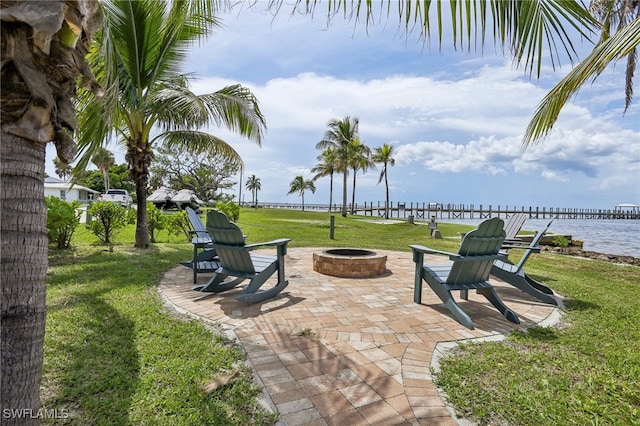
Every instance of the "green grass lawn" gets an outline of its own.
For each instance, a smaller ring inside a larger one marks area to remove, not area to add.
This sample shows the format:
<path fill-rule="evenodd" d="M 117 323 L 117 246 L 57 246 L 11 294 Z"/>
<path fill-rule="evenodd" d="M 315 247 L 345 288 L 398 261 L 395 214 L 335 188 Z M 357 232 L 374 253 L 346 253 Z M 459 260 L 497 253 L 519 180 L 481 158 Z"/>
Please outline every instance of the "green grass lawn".
<path fill-rule="evenodd" d="M 275 420 L 258 402 L 259 391 L 244 363 L 244 352 L 211 326 L 177 315 L 163 305 L 155 289 L 161 275 L 192 255 L 192 247 L 183 237 L 169 236 L 164 230 L 149 250 L 133 250 L 134 231 L 132 226 L 117 236 L 111 253 L 81 226 L 74 237 L 72 250 L 51 251 L 48 280 L 48 310 L 42 395 L 45 408 L 70 410 L 68 424 L 105 425 L 117 424 L 190 425 L 273 424 Z M 536 328 L 509 337 L 505 342 L 468 345 L 444 360 L 437 380 L 461 415 L 484 424 L 538 425 L 543 424 L 640 424 L 640 331 L 640 268 L 546 253 L 531 256 L 525 269 L 533 276 L 567 297 L 562 327 L 547 329 Z M 329 213 L 263 209 L 243 209 L 238 222 L 251 243 L 286 237 L 293 239 L 289 246 L 352 247 L 409 251 L 408 245 L 417 243 L 454 252 L 460 243 L 459 233 L 472 227 L 439 223 L 443 240 L 430 239 L 427 228 L 403 222 L 390 225 L 371 223 L 380 219 L 335 215 L 334 239 L 329 239 Z M 208 394 L 200 389 L 204 384 L 238 369 L 242 372 L 231 383 Z M 44 422 L 65 422 L 61 419 Z"/>

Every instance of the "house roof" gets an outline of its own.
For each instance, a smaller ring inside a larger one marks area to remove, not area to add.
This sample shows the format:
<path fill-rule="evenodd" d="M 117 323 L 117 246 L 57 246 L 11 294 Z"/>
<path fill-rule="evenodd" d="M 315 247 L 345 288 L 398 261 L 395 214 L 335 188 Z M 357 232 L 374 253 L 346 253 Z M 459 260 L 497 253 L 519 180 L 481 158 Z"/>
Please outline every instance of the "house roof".
<path fill-rule="evenodd" d="M 54 189 L 63 189 L 70 190 L 74 189 L 87 191 L 87 192 L 95 194 L 99 194 L 100 192 L 80 185 L 69 182 L 65 182 L 55 178 L 47 177 L 44 181 L 44 186 L 46 190 L 47 188 Z"/>

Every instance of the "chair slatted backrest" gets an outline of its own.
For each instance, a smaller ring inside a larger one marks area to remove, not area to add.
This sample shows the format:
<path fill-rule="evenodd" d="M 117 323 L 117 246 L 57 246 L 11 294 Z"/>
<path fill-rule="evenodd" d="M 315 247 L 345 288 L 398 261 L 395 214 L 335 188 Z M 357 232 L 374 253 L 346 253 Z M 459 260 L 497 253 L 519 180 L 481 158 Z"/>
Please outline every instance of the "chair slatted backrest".
<path fill-rule="evenodd" d="M 199 215 L 190 207 L 186 207 L 185 210 L 186 212 L 194 233 L 195 233 L 196 237 L 200 238 L 209 237 L 207 230 Z"/>
<path fill-rule="evenodd" d="M 504 222 L 498 218 L 492 218 L 481 223 L 478 228 L 466 234 L 460 246 L 458 254 L 464 258 L 458 260 L 454 260 L 451 270 L 447 278 L 446 284 L 461 285 L 474 284 L 488 279 L 490 271 L 494 261 L 498 258 L 499 251 L 505 239 Z"/>
<path fill-rule="evenodd" d="M 527 260 L 530 255 L 533 251 L 531 248 L 535 248 L 538 247 L 539 242 L 551 225 L 554 219 L 550 220 L 545 228 L 537 233 L 529 246 L 531 247 L 525 251 L 518 263 L 515 270 L 520 270 Z"/>
<path fill-rule="evenodd" d="M 249 250 L 245 248 L 245 241 L 244 236 L 241 230 L 235 223 L 231 222 L 225 214 L 216 210 L 210 210 L 207 215 L 207 230 L 212 239 L 221 264 L 224 268 L 238 272 L 249 273 L 256 273 Z"/>
<path fill-rule="evenodd" d="M 526 220 L 526 216 L 525 213 L 516 213 L 509 217 L 505 224 L 504 223 L 505 237 L 507 239 L 515 239 L 519 231 L 520 231 Z"/>

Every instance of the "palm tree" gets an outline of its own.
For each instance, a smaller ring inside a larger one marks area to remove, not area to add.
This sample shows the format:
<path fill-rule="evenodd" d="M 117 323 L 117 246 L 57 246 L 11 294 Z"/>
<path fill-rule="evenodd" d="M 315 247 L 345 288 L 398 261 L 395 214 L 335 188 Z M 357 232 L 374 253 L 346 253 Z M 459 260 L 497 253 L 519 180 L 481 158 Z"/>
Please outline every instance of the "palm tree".
<path fill-rule="evenodd" d="M 370 27 L 384 14 L 397 16 L 401 27 L 407 34 L 418 30 L 421 39 L 427 42 L 435 38 L 442 48 L 444 32 L 450 28 L 455 49 L 483 49 L 486 41 L 491 40 L 502 46 L 502 50 L 510 52 L 517 66 L 524 65 L 530 75 L 540 76 L 547 57 L 554 68 L 560 63 L 561 55 L 566 55 L 571 63 L 579 62 L 547 95 L 539 105 L 526 130 L 523 140 L 524 147 L 541 141 L 551 130 L 564 106 L 580 89 L 598 77 L 610 65 L 626 58 L 625 79 L 625 111 L 631 105 L 634 74 L 637 62 L 637 48 L 640 43 L 640 2 L 635 0 L 591 0 L 588 8 L 578 1 L 522 0 L 503 1 L 499 0 L 452 0 L 447 8 L 443 8 L 440 2 L 420 2 L 418 8 L 413 0 L 373 2 L 365 0 L 327 2 L 327 21 L 343 16 Z M 599 31 L 600 36 L 591 53 L 580 61 L 575 48 L 581 38 L 588 41 Z M 319 3 L 296 0 L 291 7 L 314 15 Z M 282 9 L 283 0 L 275 0 L 270 3 L 270 9 L 276 12 Z"/>
<path fill-rule="evenodd" d="M 110 189 L 110 185 L 109 168 L 116 163 L 115 161 L 113 153 L 105 148 L 101 147 L 94 151 L 91 160 L 92 162 L 98 169 L 103 175 L 104 186 L 105 188 L 105 192 Z"/>
<path fill-rule="evenodd" d="M 329 176 L 330 178 L 329 211 L 330 214 L 332 208 L 333 190 L 333 177 L 336 170 L 336 148 L 327 147 L 317 158 L 320 162 L 315 167 L 311 169 L 311 173 L 316 173 L 312 179 L 315 181 L 321 177 Z"/>
<path fill-rule="evenodd" d="M 328 122 L 329 129 L 325 132 L 324 138 L 316 144 L 316 149 L 322 149 L 331 148 L 335 149 L 336 161 L 335 171 L 344 173 L 343 174 L 342 216 L 347 217 L 347 181 L 349 169 L 347 148 L 350 142 L 354 140 L 358 137 L 358 128 L 359 122 L 358 118 L 347 116 L 341 120 L 337 119 L 333 119 Z"/>
<path fill-rule="evenodd" d="M 68 163 L 62 160 L 58 157 L 57 157 L 53 159 L 54 166 L 55 168 L 55 172 L 62 180 L 66 181 L 69 176 L 70 176 L 72 168 Z"/>
<path fill-rule="evenodd" d="M 355 214 L 355 197 L 356 181 L 357 171 L 362 170 L 365 174 L 369 167 L 373 167 L 374 163 L 371 158 L 371 149 L 357 138 L 350 142 L 347 148 L 348 163 L 353 172 L 352 200 L 351 207 L 351 214 Z"/>
<path fill-rule="evenodd" d="M 257 100 L 249 90 L 239 85 L 229 86 L 213 93 L 197 95 L 189 89 L 188 74 L 180 74 L 180 67 L 190 46 L 196 41 L 208 35 L 219 23 L 214 17 L 216 3 L 208 0 L 178 1 L 167 2 L 162 0 L 104 0 L 105 23 L 101 39 L 91 54 L 92 65 L 108 90 L 105 96 L 97 103 L 82 97 L 79 104 L 81 133 L 79 143 L 85 154 L 79 163 L 82 168 L 91 154 L 114 134 L 126 150 L 126 158 L 136 187 L 137 203 L 137 215 L 135 247 L 146 248 L 150 242 L 147 221 L 147 190 L 154 145 L 212 151 L 240 164 L 240 157 L 232 147 L 219 137 L 196 130 L 206 125 L 221 125 L 259 144 L 262 140 L 266 122 L 259 109 Z"/>
<path fill-rule="evenodd" d="M 2 2 L 1 47 L 2 67 L 1 116 L 0 183 L 0 222 L 1 246 L 0 250 L 1 292 L 0 316 L 2 323 L 0 355 L 0 398 L 3 415 L 2 424 L 15 425 L 38 424 L 38 418 L 5 418 L 5 410 L 12 409 L 37 413 L 40 407 L 40 385 L 42 369 L 46 309 L 45 304 L 45 282 L 48 264 L 46 224 L 47 212 L 43 196 L 45 171 L 46 143 L 55 142 L 58 159 L 67 164 L 73 162 L 76 152 L 71 133 L 76 127 L 73 98 L 77 81 L 81 80 L 99 95 L 100 89 L 84 60 L 92 34 L 100 28 L 99 2 L 88 0 L 51 2 Z"/>
<path fill-rule="evenodd" d="M 257 193 L 261 188 L 261 184 L 260 179 L 255 176 L 256 175 L 251 175 L 248 179 L 246 183 L 246 188 L 250 191 L 252 191 L 252 201 L 254 208 L 257 208 L 258 199 L 257 197 Z"/>
<path fill-rule="evenodd" d="M 394 147 L 389 144 L 384 144 L 380 147 L 376 147 L 374 152 L 372 156 L 372 160 L 376 163 L 382 163 L 383 167 L 379 176 L 378 183 L 379 185 L 384 177 L 385 185 L 385 191 L 386 195 L 385 202 L 385 219 L 389 219 L 389 195 L 388 172 L 388 166 L 395 166 L 395 160 L 393 157 L 393 151 Z"/>
<path fill-rule="evenodd" d="M 301 194 L 302 204 L 302 212 L 305 208 L 304 195 L 305 190 L 311 190 L 311 192 L 315 194 L 316 188 L 313 180 L 305 180 L 303 176 L 296 176 L 290 184 L 290 189 L 288 194 L 297 193 Z"/>

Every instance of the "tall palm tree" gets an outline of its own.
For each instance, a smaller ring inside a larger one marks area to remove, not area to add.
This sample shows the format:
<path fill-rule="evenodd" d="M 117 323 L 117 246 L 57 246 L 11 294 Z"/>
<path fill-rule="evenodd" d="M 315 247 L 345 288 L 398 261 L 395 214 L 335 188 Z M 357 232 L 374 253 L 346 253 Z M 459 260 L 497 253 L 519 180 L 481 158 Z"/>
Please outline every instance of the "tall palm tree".
<path fill-rule="evenodd" d="M 348 164 L 353 172 L 352 200 L 351 207 L 351 214 L 355 214 L 355 199 L 356 181 L 357 171 L 362 170 L 364 174 L 369 168 L 375 166 L 371 158 L 371 149 L 363 142 L 358 137 L 348 144 L 347 149 Z"/>
<path fill-rule="evenodd" d="M 257 143 L 261 143 L 266 122 L 259 109 L 257 100 L 249 90 L 239 85 L 233 85 L 209 94 L 197 95 L 189 89 L 188 74 L 181 74 L 180 67 L 191 45 L 196 41 L 207 36 L 219 24 L 214 15 L 217 3 L 206 0 L 179 0 L 168 2 L 161 0 L 103 0 L 105 22 L 101 39 L 92 52 L 91 62 L 108 92 L 98 103 L 82 98 L 79 106 L 81 131 L 79 143 L 85 154 L 79 163 L 82 168 L 91 153 L 114 135 L 126 150 L 126 158 L 136 187 L 137 203 L 137 216 L 135 246 L 139 248 L 147 247 L 149 243 L 146 206 L 148 180 L 154 145 L 178 146 L 212 151 L 240 163 L 239 155 L 228 143 L 213 135 L 198 131 L 202 126 L 213 125 L 223 126 Z"/>
<path fill-rule="evenodd" d="M 53 159 L 54 166 L 56 175 L 58 175 L 62 180 L 66 181 L 69 176 L 70 176 L 72 168 L 71 165 L 57 157 Z"/>
<path fill-rule="evenodd" d="M 110 189 L 110 185 L 109 168 L 115 164 L 115 161 L 113 153 L 105 148 L 101 147 L 93 152 L 91 159 L 92 163 L 96 166 L 103 176 L 105 192 Z"/>
<path fill-rule="evenodd" d="M 35 418 L 7 418 L 4 414 L 9 409 L 37 412 L 41 405 L 39 396 L 42 368 L 46 310 L 45 303 L 45 282 L 48 264 L 46 224 L 47 211 L 43 196 L 45 171 L 46 143 L 55 142 L 58 159 L 70 165 L 76 153 L 71 133 L 76 127 L 73 99 L 77 81 L 81 80 L 99 95 L 101 91 L 84 59 L 92 36 L 100 27 L 99 2 L 87 0 L 33 2 L 29 1 L 1 2 L 1 97 L 0 192 L 0 271 L 1 292 L 0 315 L 1 326 L 0 351 L 0 409 L 3 413 L 2 425 L 26 425 L 39 423 Z"/>
<path fill-rule="evenodd" d="M 316 144 L 316 149 L 325 149 L 330 147 L 335 149 L 336 159 L 336 166 L 335 171 L 343 173 L 342 216 L 347 217 L 347 182 L 349 169 L 348 158 L 348 152 L 347 148 L 350 142 L 354 140 L 358 137 L 358 132 L 359 120 L 355 117 L 346 116 L 341 120 L 337 119 L 333 119 L 328 122 L 328 129 L 325 133 L 323 140 Z"/>
<path fill-rule="evenodd" d="M 381 163 L 383 166 L 378 179 L 378 185 L 384 178 L 385 184 L 385 192 L 386 196 L 385 201 L 385 219 L 389 219 L 389 195 L 388 172 L 388 166 L 395 166 L 395 160 L 393 157 L 393 152 L 394 148 L 392 145 L 384 143 L 381 147 L 376 147 L 371 159 L 376 163 Z"/>
<path fill-rule="evenodd" d="M 322 152 L 317 158 L 320 162 L 315 167 L 311 169 L 311 173 L 316 173 L 312 179 L 315 181 L 321 177 L 330 176 L 330 181 L 329 207 L 328 209 L 329 213 L 331 213 L 333 196 L 333 177 L 336 171 L 336 148 L 328 147 L 322 151 Z"/>
<path fill-rule="evenodd" d="M 290 189 L 288 194 L 299 193 L 301 197 L 302 201 L 302 212 L 305 208 L 304 193 L 307 190 L 311 190 L 311 192 L 315 194 L 316 188 L 313 180 L 305 180 L 304 177 L 299 175 L 294 178 L 290 184 Z"/>
<path fill-rule="evenodd" d="M 326 3 L 328 21 L 341 17 L 363 23 L 366 27 L 372 26 L 384 15 L 398 17 L 399 25 L 407 34 L 418 30 L 420 38 L 426 42 L 436 39 L 442 48 L 445 31 L 450 30 L 455 50 L 483 49 L 486 42 L 491 40 L 500 45 L 503 51 L 510 52 L 516 65 L 525 67 L 529 74 L 539 76 L 549 60 L 554 70 L 564 54 L 572 64 L 578 63 L 547 95 L 539 105 L 528 125 L 523 140 L 524 147 L 541 141 L 551 130 L 565 104 L 584 86 L 597 78 L 611 64 L 626 59 L 624 79 L 625 110 L 631 105 L 634 73 L 637 65 L 637 49 L 640 42 L 640 2 L 636 0 L 592 0 L 586 8 L 582 2 L 547 0 L 478 0 L 471 2 L 467 0 L 451 0 L 446 9 L 440 1 L 424 2 L 383 0 L 376 2 L 365 0 L 339 0 Z M 580 61 L 575 46 L 583 40 L 597 39 L 597 33 L 601 34 L 591 53 Z M 296 0 L 291 7 L 309 14 L 316 13 L 320 3 Z M 269 3 L 270 10 L 277 12 L 282 9 L 285 0 L 274 0 Z"/>
<path fill-rule="evenodd" d="M 248 179 L 246 183 L 246 188 L 250 191 L 252 192 L 252 203 L 255 209 L 257 207 L 258 200 L 257 196 L 257 192 L 261 189 L 261 184 L 260 179 L 255 176 L 256 175 L 251 175 Z"/>

